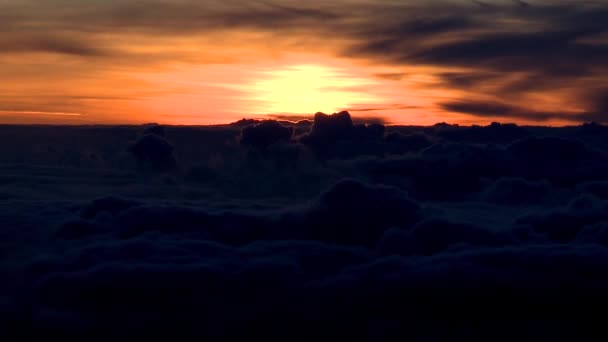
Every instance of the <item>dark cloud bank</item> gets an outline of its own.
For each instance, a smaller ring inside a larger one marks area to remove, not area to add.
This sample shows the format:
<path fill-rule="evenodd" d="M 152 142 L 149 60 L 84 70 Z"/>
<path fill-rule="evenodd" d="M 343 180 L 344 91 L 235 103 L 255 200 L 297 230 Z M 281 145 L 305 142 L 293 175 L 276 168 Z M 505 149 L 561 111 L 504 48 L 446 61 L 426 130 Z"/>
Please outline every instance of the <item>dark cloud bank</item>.
<path fill-rule="evenodd" d="M 296 123 L 246 120 L 224 127 L 163 127 L 152 124 L 141 127 L 82 127 L 2 126 L 1 219 L 0 333 L 8 341 L 40 339 L 85 340 L 297 340 L 383 341 L 508 340 L 603 340 L 606 336 L 601 312 L 608 302 L 608 128 L 594 123 L 564 128 L 524 127 L 507 124 L 468 127 L 439 124 L 429 127 L 386 127 L 376 124 L 355 124 L 346 112 L 333 115 L 315 114 L 314 120 Z"/>

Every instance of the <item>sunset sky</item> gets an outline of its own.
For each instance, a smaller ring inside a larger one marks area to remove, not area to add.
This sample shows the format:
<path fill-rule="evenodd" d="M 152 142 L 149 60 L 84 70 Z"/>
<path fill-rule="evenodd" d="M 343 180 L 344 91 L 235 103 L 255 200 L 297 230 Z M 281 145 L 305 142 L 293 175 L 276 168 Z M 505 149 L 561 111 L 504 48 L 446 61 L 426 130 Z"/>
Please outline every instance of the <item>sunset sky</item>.
<path fill-rule="evenodd" d="M 556 125 L 573 124 L 588 121 L 608 122 L 608 1 L 508 0 L 312 0 L 308 1 L 280 0 L 249 1 L 225 0 L 0 0 L 0 123 L 34 123 L 101 124 L 158 122 L 168 124 L 223 124 L 243 118 L 289 118 L 297 120 L 318 111 L 329 112 L 348 110 L 356 117 L 367 117 L 393 124 L 433 124 L 441 121 L 463 124 L 486 124 L 493 121 Z"/>

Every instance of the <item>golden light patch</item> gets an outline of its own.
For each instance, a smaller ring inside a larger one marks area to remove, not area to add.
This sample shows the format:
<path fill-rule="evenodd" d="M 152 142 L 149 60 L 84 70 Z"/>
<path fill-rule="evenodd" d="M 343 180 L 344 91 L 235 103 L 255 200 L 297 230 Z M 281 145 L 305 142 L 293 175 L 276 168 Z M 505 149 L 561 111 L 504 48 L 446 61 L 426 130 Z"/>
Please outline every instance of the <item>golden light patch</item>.
<path fill-rule="evenodd" d="M 277 70 L 270 70 L 262 71 L 257 79 L 247 88 L 252 95 L 252 99 L 259 103 L 261 107 L 254 110 L 259 113 L 314 113 L 319 111 L 332 112 L 347 108 L 358 103 L 365 103 L 378 101 L 377 97 L 366 91 L 368 87 L 374 86 L 374 81 L 349 74 L 343 70 L 332 67 L 320 65 L 309 65 L 303 64 L 285 67 Z"/>

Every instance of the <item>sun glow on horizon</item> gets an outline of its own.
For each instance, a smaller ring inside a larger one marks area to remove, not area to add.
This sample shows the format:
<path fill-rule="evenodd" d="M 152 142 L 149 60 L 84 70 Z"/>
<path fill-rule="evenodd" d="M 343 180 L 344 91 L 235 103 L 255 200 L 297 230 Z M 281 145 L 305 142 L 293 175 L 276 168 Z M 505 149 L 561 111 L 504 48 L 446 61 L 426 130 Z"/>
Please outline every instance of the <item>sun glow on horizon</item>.
<path fill-rule="evenodd" d="M 274 70 L 263 70 L 260 76 L 247 87 L 252 99 L 261 105 L 257 108 L 252 108 L 253 112 L 273 114 L 278 113 L 299 114 L 297 113 L 334 112 L 361 103 L 368 103 L 381 101 L 378 96 L 367 91 L 368 87 L 372 87 L 376 84 L 374 80 L 356 76 L 338 68 L 314 64 L 298 64 Z"/>

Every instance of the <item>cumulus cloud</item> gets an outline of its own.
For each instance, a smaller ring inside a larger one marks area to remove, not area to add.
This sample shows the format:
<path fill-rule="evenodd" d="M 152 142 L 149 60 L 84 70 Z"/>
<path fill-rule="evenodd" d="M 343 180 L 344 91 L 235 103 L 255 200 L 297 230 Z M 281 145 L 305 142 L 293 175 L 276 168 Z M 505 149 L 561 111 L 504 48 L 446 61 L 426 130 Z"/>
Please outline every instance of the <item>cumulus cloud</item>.
<path fill-rule="evenodd" d="M 174 169 L 176 166 L 176 161 L 173 155 L 173 146 L 165 139 L 163 137 L 156 134 L 145 134 L 127 148 L 134 156 L 142 167 L 149 163 L 152 169 L 162 171 L 166 171 Z"/>
<path fill-rule="evenodd" d="M 313 124 L 308 133 L 300 137 L 300 142 L 314 150 L 320 156 L 324 158 L 358 156 L 356 155 L 368 154 L 375 155 L 384 153 L 381 141 L 385 134 L 385 126 L 377 123 L 365 124 L 354 124 L 353 120 L 349 112 L 343 111 L 329 115 L 321 112 L 315 114 Z"/>
<path fill-rule="evenodd" d="M 170 206 L 148 205 L 112 197 L 97 199 L 83 207 L 82 216 L 89 219 L 98 218 L 101 212 L 111 216 L 104 220 L 88 221 L 79 219 L 62 224 L 58 232 L 58 236 L 70 239 L 85 238 L 94 235 L 108 233 L 122 239 L 129 239 L 152 233 L 159 233 L 169 236 L 184 236 L 194 240 L 207 240 L 233 246 L 240 246 L 260 240 L 305 240 L 359 246 L 373 245 L 385 230 L 394 226 L 407 228 L 420 219 L 420 205 L 414 201 L 404 192 L 392 187 L 373 186 L 354 180 L 343 180 L 332 186 L 307 205 L 288 208 L 278 212 L 263 215 L 232 210 L 219 210 L 211 208 L 197 208 L 181 206 Z"/>
<path fill-rule="evenodd" d="M 244 145 L 264 149 L 275 143 L 282 141 L 289 141 L 293 134 L 293 128 L 284 126 L 278 122 L 273 120 L 267 120 L 255 125 L 246 127 L 242 130 L 240 142 Z"/>
<path fill-rule="evenodd" d="M 350 137 L 354 126 L 352 119 L 349 113 L 345 111 L 329 115 L 322 113 L 316 113 L 314 119 L 310 134 L 305 141 L 309 141 L 314 144 L 320 144 Z"/>
<path fill-rule="evenodd" d="M 301 226 L 303 237 L 333 243 L 361 245 L 367 245 L 374 244 L 383 231 L 393 226 L 408 227 L 420 219 L 420 206 L 405 193 L 396 188 L 388 187 L 374 187 L 352 180 L 345 180 L 337 183 L 325 192 L 306 210 L 300 214 L 290 214 L 284 219 L 292 219 L 295 226 Z"/>

